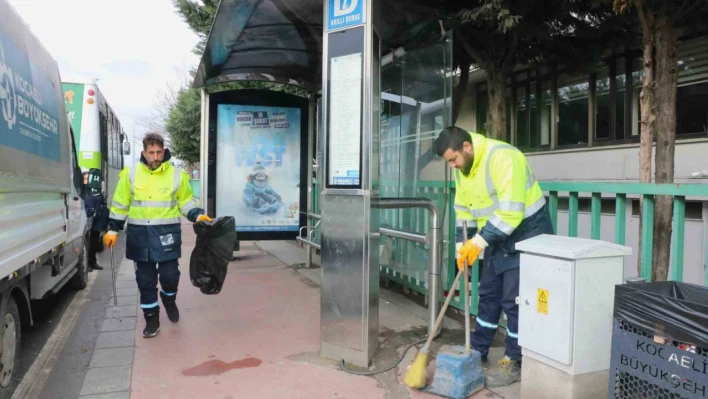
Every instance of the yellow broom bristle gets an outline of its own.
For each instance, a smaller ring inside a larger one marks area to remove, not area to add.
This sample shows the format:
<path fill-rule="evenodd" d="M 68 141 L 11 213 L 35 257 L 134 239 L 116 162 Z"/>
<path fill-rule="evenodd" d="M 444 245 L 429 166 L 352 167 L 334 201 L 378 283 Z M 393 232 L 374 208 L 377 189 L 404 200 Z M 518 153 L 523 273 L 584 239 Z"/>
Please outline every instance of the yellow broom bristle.
<path fill-rule="evenodd" d="M 407 373 L 404 379 L 404 383 L 409 387 L 416 389 L 422 388 L 426 385 L 427 373 L 426 367 L 427 365 L 427 355 L 424 351 L 420 351 L 417 355 L 415 359 Z"/>

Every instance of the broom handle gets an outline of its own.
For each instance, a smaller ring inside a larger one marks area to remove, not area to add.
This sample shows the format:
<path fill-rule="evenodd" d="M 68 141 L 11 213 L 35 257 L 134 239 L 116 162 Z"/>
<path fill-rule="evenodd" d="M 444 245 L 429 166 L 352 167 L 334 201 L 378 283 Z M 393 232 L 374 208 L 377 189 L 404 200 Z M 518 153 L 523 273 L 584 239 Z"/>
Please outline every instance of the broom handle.
<path fill-rule="evenodd" d="M 470 345 L 470 332 L 471 328 L 470 323 L 470 305 L 469 266 L 467 260 L 465 260 L 464 277 L 464 295 L 465 329 L 465 349 L 468 354 L 471 350 Z M 467 222 L 466 220 L 462 222 L 463 236 L 463 243 L 467 244 L 466 243 L 468 238 L 467 233 Z"/>
<path fill-rule="evenodd" d="M 463 272 L 461 269 L 457 274 L 455 279 L 446 298 L 446 300 L 437 318 L 434 326 L 432 330 L 433 332 L 437 331 L 442 323 L 445 313 L 455 291 L 455 287 L 461 288 L 458 285 Z M 431 333 L 428 338 L 425 347 L 429 347 L 431 343 L 435 336 L 435 334 Z"/>

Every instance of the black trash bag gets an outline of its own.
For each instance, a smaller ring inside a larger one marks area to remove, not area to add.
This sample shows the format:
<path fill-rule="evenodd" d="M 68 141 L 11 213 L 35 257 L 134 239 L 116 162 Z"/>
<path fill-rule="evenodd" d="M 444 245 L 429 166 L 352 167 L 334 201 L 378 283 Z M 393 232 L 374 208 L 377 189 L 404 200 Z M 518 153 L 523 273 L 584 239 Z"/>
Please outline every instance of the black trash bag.
<path fill-rule="evenodd" d="M 691 344 L 708 349 L 708 288 L 687 283 L 669 281 L 667 282 L 636 283 L 615 286 L 614 317 L 650 334 L 659 335 L 667 339 Z"/>
<path fill-rule="evenodd" d="M 211 295 L 218 294 L 221 290 L 226 277 L 228 264 L 232 258 L 233 250 L 237 241 L 237 235 L 235 229 L 235 219 L 231 216 L 216 218 L 213 222 L 203 223 L 194 223 L 193 228 L 197 235 L 196 246 L 191 255 L 190 262 L 190 279 L 193 285 L 199 288 L 203 294 Z"/>

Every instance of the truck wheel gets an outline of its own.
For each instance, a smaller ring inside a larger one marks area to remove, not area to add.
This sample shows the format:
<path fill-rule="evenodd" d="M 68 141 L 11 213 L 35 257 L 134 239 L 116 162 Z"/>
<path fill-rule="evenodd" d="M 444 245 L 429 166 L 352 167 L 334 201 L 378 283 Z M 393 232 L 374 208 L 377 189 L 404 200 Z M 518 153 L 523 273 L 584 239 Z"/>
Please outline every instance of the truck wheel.
<path fill-rule="evenodd" d="M 0 398 L 10 398 L 19 382 L 18 373 L 20 359 L 21 327 L 19 313 L 17 305 L 12 295 L 9 299 L 6 310 L 0 319 L 2 326 L 2 344 L 0 350 Z"/>
<path fill-rule="evenodd" d="M 71 285 L 74 289 L 78 290 L 82 290 L 87 287 L 89 270 L 88 261 L 88 239 L 84 238 L 82 249 L 77 266 L 77 273 L 73 277 L 71 281 Z"/>

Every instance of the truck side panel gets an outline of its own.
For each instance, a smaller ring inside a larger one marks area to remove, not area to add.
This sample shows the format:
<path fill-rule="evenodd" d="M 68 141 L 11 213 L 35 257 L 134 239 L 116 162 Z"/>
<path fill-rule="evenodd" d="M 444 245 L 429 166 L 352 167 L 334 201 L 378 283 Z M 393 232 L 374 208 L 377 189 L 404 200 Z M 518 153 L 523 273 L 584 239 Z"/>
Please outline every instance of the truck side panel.
<path fill-rule="evenodd" d="M 53 248 L 58 246 L 65 242 L 67 236 L 66 227 L 66 207 L 64 194 L 58 193 L 36 192 L 23 192 L 19 191 L 0 195 L 0 251 L 0 278 L 7 276 L 22 266 L 31 262 Z"/>
<path fill-rule="evenodd" d="M 24 178 L 23 187 L 28 191 L 39 191 L 39 188 L 68 193 L 71 185 L 71 172 L 68 128 L 58 68 L 55 61 L 5 0 L 0 0 L 0 71 L 0 105 L 3 110 L 0 114 L 0 177 L 7 176 Z M 0 194 L 10 191 L 4 185 L 0 185 Z"/>

